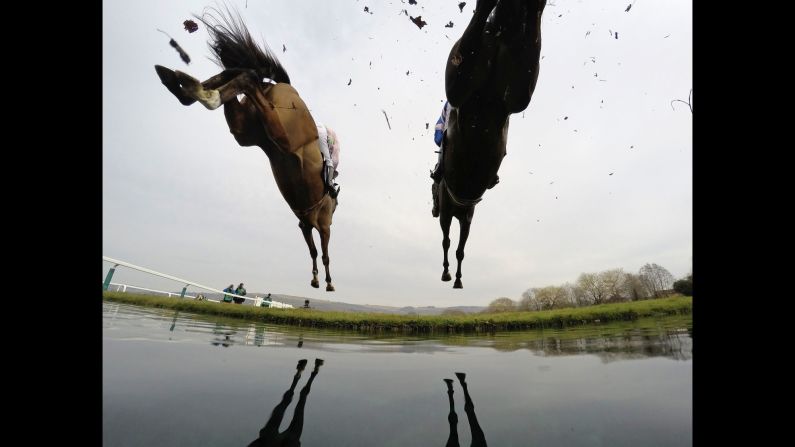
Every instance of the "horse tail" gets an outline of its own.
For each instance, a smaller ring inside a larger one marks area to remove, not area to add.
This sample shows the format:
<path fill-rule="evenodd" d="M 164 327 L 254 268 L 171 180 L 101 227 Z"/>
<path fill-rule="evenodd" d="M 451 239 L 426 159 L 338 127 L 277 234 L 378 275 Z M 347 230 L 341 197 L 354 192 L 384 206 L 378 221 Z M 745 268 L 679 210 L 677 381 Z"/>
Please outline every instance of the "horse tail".
<path fill-rule="evenodd" d="M 235 68 L 254 69 L 261 78 L 267 77 L 275 81 L 290 84 L 290 79 L 288 74 L 266 42 L 262 48 L 254 41 L 237 10 L 233 13 L 226 7 L 226 14 L 217 8 L 207 7 L 201 16 L 193 15 L 205 25 L 210 35 L 208 44 L 213 56 L 214 62 L 225 69 Z"/>

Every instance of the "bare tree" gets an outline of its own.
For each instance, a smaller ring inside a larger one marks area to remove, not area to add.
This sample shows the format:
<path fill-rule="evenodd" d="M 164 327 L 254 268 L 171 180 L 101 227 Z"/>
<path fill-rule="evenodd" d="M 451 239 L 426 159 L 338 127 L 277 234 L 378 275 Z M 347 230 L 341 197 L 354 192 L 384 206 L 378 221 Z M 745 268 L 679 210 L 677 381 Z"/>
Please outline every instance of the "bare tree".
<path fill-rule="evenodd" d="M 626 273 L 623 290 L 622 292 L 625 297 L 630 300 L 635 301 L 642 299 L 648 298 L 650 295 L 639 275 L 631 273 Z"/>
<path fill-rule="evenodd" d="M 569 291 L 570 300 L 571 298 L 577 307 L 586 306 L 590 304 L 590 300 L 587 295 L 584 289 L 576 283 L 567 283 L 567 287 Z"/>
<path fill-rule="evenodd" d="M 490 303 L 486 310 L 488 312 L 507 312 L 516 310 L 516 303 L 509 298 L 503 297 L 494 300 Z"/>
<path fill-rule="evenodd" d="M 661 266 L 653 263 L 651 264 L 647 263 L 639 269 L 639 276 L 643 284 L 654 298 L 661 297 L 667 291 L 672 289 L 673 281 L 673 277 L 669 271 Z"/>
<path fill-rule="evenodd" d="M 623 297 L 621 293 L 626 279 L 626 275 L 621 267 L 604 271 L 599 274 L 599 278 L 607 296 L 607 299 L 611 301 L 623 301 Z"/>
<path fill-rule="evenodd" d="M 518 305 L 518 310 L 525 311 L 536 311 L 541 309 L 540 305 L 536 299 L 535 295 L 537 288 L 529 288 L 522 293 L 522 297 Z"/>
<path fill-rule="evenodd" d="M 551 309 L 567 307 L 568 304 L 566 294 L 564 288 L 559 286 L 548 286 L 537 290 L 536 289 L 535 298 L 539 304 L 541 309 Z"/>
<path fill-rule="evenodd" d="M 583 273 L 578 277 L 577 286 L 583 290 L 585 299 L 591 304 L 602 304 L 607 297 L 607 294 L 599 274 L 597 273 Z"/>
<path fill-rule="evenodd" d="M 567 302 L 569 306 L 577 306 L 581 305 L 583 291 L 573 283 L 567 282 L 561 286 L 564 297 Z"/>

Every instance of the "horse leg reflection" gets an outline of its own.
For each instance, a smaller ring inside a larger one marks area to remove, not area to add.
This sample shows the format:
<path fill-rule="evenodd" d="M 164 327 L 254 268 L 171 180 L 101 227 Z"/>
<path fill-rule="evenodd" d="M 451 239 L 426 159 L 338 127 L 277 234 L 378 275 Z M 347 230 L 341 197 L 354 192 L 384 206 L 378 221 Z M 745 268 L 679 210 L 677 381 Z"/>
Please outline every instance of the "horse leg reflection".
<path fill-rule="evenodd" d="M 303 429 L 304 413 L 304 409 L 309 392 L 310 392 L 312 383 L 319 371 L 319 367 L 325 362 L 321 359 L 315 359 L 315 366 L 307 382 L 300 392 L 299 402 L 297 403 L 292 421 L 286 431 L 282 434 L 284 445 L 300 445 L 300 437 Z"/>
<path fill-rule="evenodd" d="M 297 365 L 297 369 L 290 387 L 284 394 L 282 400 L 273 410 L 271 415 L 266 424 L 260 431 L 258 439 L 249 444 L 249 447 L 258 446 L 266 446 L 275 445 L 279 435 L 278 430 L 284 415 L 284 413 L 291 402 L 297 383 L 301 376 L 301 373 L 305 368 L 307 360 L 302 358 Z"/>
<path fill-rule="evenodd" d="M 458 418 L 454 408 L 453 389 L 453 379 L 443 379 L 446 384 L 448 389 L 447 392 L 449 401 L 450 411 L 448 416 L 448 420 L 450 428 L 450 433 L 445 447 L 459 447 L 459 443 L 457 429 Z"/>
<path fill-rule="evenodd" d="M 465 404 L 464 408 L 467 415 L 472 436 L 472 440 L 471 447 L 487 447 L 485 436 L 477 420 L 474 410 L 474 405 L 468 392 L 468 388 L 466 382 L 465 383 L 466 374 L 464 373 L 457 372 L 456 375 L 464 391 L 465 399 Z"/>

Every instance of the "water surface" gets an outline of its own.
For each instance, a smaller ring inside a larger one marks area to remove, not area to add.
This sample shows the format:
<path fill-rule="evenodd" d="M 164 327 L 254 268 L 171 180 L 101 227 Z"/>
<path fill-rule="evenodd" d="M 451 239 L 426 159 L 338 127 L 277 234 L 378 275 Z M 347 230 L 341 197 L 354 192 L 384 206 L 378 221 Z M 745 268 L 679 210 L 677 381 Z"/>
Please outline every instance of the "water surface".
<path fill-rule="evenodd" d="M 296 435 L 303 446 L 445 446 L 452 433 L 463 447 L 472 443 L 472 426 L 481 428 L 484 440 L 491 446 L 692 446 L 692 319 L 688 316 L 616 324 L 477 335 L 396 336 L 307 329 L 249 322 L 106 302 L 103 306 L 103 438 L 105 446 L 246 446 L 256 440 L 276 409 L 276 414 L 257 445 L 267 445 L 268 431 Z M 309 361 L 296 382 L 292 398 L 282 401 L 295 379 L 297 362 L 303 358 Z M 455 372 L 463 372 L 474 410 L 466 414 L 464 389 Z M 300 414 L 294 417 L 304 387 L 312 377 Z M 453 427 L 446 378 L 452 379 Z M 315 359 L 324 359 L 313 378 Z"/>

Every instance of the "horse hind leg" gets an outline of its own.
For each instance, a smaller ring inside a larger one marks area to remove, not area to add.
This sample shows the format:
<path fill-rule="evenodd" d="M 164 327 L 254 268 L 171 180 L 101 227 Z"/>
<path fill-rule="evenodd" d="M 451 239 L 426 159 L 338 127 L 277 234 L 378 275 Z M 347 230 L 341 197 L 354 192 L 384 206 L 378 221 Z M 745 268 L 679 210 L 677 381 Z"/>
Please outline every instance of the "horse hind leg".
<path fill-rule="evenodd" d="M 445 72 L 445 90 L 447 98 L 453 107 L 458 107 L 466 101 L 487 79 L 489 75 L 488 66 L 492 64 L 496 48 L 492 32 L 485 33 L 486 22 L 491 11 L 497 3 L 497 0 L 478 0 L 474 14 L 459 40 L 453 45 L 447 60 Z"/>
<path fill-rule="evenodd" d="M 173 95 L 179 100 L 181 104 L 188 106 L 196 102 L 196 98 L 190 95 L 184 90 L 180 84 L 180 79 L 174 71 L 159 65 L 155 65 L 155 69 L 160 80 Z M 239 73 L 233 71 L 227 70 L 208 79 L 201 83 L 201 87 L 205 89 L 215 89 L 228 82 Z"/>
<path fill-rule="evenodd" d="M 209 110 L 215 110 L 241 93 L 254 94 L 258 87 L 258 78 L 256 74 L 253 70 L 243 69 L 227 69 L 218 77 L 228 82 L 223 83 L 219 82 L 215 83 L 219 85 L 206 86 L 191 76 L 178 70 L 173 72 L 185 93 L 201 103 Z"/>
<path fill-rule="evenodd" d="M 540 64 L 541 38 L 541 16 L 547 0 L 530 0 L 529 4 L 524 4 L 521 9 L 515 12 L 514 16 L 522 19 L 512 25 L 517 30 L 514 36 L 501 44 L 497 54 L 497 66 L 510 67 L 502 71 L 497 77 L 497 84 L 504 84 L 504 99 L 507 110 L 511 113 L 517 113 L 526 109 L 529 104 L 538 80 Z"/>
<path fill-rule="evenodd" d="M 258 113 L 256 108 L 248 98 L 244 98 L 242 102 L 235 98 L 225 102 L 223 107 L 226 120 L 230 132 L 240 146 L 258 146 L 262 141 L 267 139 L 267 135 L 259 122 Z"/>
<path fill-rule="evenodd" d="M 460 227 L 459 243 L 456 252 L 457 266 L 456 279 L 453 288 L 459 289 L 463 288 L 461 277 L 462 276 L 461 269 L 462 262 L 464 258 L 464 248 L 469 234 L 474 208 L 473 206 L 470 210 L 468 210 L 464 219 L 459 219 Z"/>
<path fill-rule="evenodd" d="M 305 239 L 307 245 L 309 249 L 310 255 L 312 259 L 313 268 L 312 269 L 313 278 L 310 284 L 314 288 L 319 288 L 317 261 L 317 255 L 318 253 L 311 233 L 312 227 L 303 223 L 304 222 L 299 222 L 299 226 Z"/>
<path fill-rule="evenodd" d="M 210 110 L 214 110 L 221 106 L 222 104 L 219 91 L 216 89 L 205 89 L 199 80 L 187 74 L 177 70 L 174 74 L 179 82 L 184 92 L 192 98 L 199 102 Z"/>
<path fill-rule="evenodd" d="M 181 87 L 178 79 L 175 74 L 175 72 L 165 67 L 159 65 L 155 65 L 155 69 L 161 81 L 166 87 L 178 100 L 181 104 L 187 106 L 193 104 L 197 100 L 184 92 Z"/>

